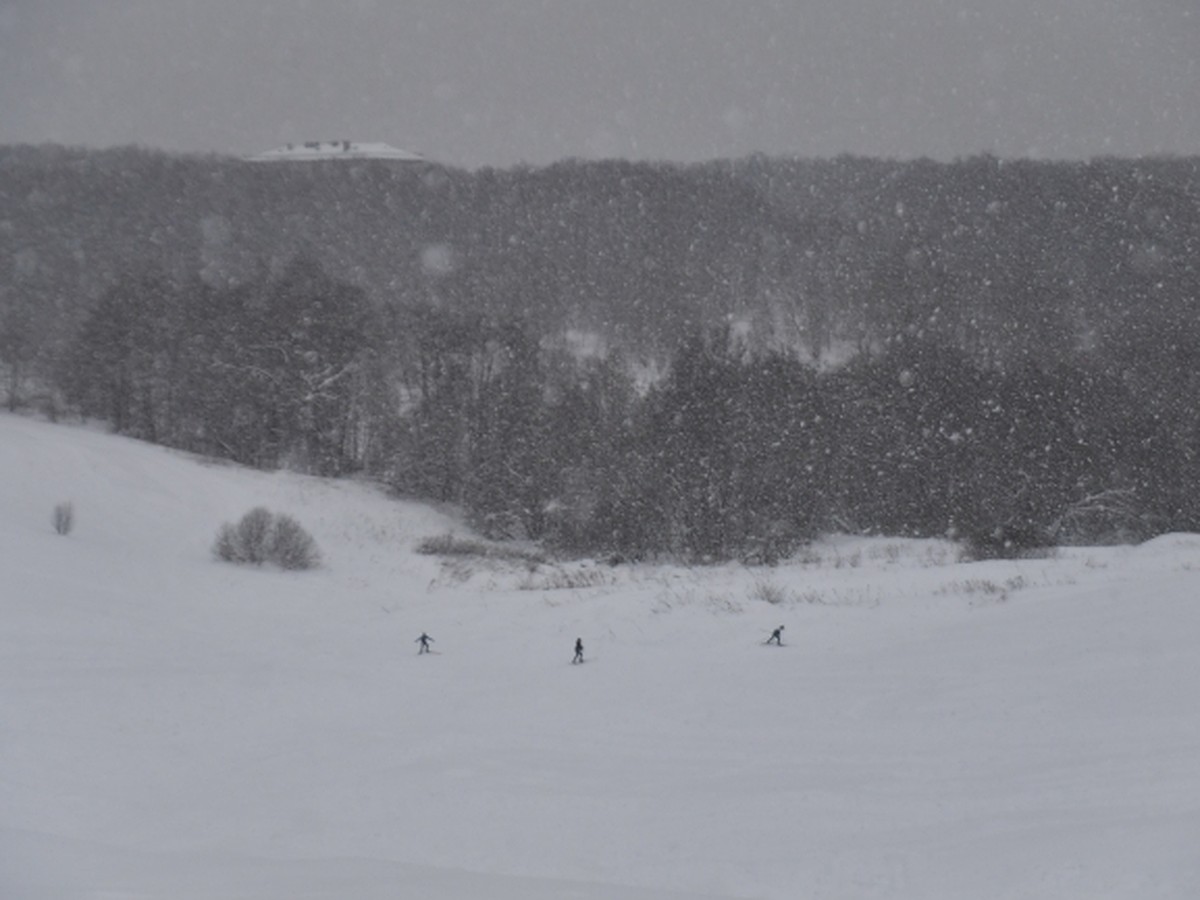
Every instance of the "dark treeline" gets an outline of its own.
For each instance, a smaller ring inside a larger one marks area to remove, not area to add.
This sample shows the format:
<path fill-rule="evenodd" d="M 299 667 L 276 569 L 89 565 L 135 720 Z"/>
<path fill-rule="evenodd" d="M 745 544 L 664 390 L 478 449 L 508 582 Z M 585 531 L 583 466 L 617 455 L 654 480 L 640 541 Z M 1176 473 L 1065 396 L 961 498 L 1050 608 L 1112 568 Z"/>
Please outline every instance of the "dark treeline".
<path fill-rule="evenodd" d="M 917 535 L 958 533 L 978 543 L 1108 539 L 1197 527 L 1200 352 L 1200 171 L 1195 160 L 1102 160 L 1088 163 L 745 160 L 699 166 L 568 162 L 542 169 L 460 171 L 365 162 L 266 165 L 127 149 L 106 151 L 0 147 L 0 366 L 8 402 L 103 417 L 119 432 L 252 465 L 377 477 L 414 496 L 461 504 L 487 534 L 529 537 L 578 552 L 772 560 L 823 529 Z"/>
<path fill-rule="evenodd" d="M 120 432 L 257 466 L 290 466 L 326 474 L 368 473 L 409 495 L 460 504 L 489 536 L 534 538 L 563 549 L 633 558 L 662 554 L 704 559 L 743 558 L 774 560 L 825 529 L 910 535 L 958 534 L 976 543 L 1126 538 L 1199 526 L 1193 444 L 1200 413 L 1189 401 L 1167 415 L 1125 378 L 1081 361 L 985 368 L 955 349 L 914 336 L 824 372 L 783 351 L 753 350 L 725 329 L 683 338 L 660 379 L 642 387 L 619 354 L 585 359 L 545 345 L 521 322 L 424 306 L 373 310 L 362 290 L 331 278 L 313 261 L 300 256 L 278 276 L 235 289 L 146 279 L 123 282 L 102 295 L 64 357 L 61 380 L 67 401 L 82 412 L 106 418 Z"/>

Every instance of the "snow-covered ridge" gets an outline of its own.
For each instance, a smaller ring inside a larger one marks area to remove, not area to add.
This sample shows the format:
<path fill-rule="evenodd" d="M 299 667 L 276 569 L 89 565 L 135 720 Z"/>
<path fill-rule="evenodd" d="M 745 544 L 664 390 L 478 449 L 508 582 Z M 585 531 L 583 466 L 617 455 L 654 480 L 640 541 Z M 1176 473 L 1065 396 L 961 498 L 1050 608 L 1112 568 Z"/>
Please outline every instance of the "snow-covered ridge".
<path fill-rule="evenodd" d="M 263 162 L 337 160 L 358 160 L 367 159 L 417 163 L 427 161 L 421 155 L 380 142 L 357 142 L 346 140 L 331 141 L 312 141 L 300 143 L 293 143 L 247 157 L 248 161 Z"/>

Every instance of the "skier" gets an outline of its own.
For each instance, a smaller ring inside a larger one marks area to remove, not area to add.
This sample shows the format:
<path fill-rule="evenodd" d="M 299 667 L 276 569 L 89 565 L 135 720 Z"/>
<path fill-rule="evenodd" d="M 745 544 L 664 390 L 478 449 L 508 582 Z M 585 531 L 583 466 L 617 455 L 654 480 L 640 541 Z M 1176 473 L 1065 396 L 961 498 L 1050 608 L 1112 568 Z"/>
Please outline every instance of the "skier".
<path fill-rule="evenodd" d="M 577 638 L 575 645 L 575 654 L 572 663 L 575 664 L 583 663 L 583 644 L 581 638 Z"/>
<path fill-rule="evenodd" d="M 781 646 L 781 640 L 782 632 L 785 628 L 782 625 L 772 631 L 771 635 L 765 643 L 769 645 L 773 641 L 776 645 Z"/>
<path fill-rule="evenodd" d="M 414 641 L 420 644 L 419 655 L 429 653 L 430 649 L 429 644 L 434 640 L 424 632 Z"/>

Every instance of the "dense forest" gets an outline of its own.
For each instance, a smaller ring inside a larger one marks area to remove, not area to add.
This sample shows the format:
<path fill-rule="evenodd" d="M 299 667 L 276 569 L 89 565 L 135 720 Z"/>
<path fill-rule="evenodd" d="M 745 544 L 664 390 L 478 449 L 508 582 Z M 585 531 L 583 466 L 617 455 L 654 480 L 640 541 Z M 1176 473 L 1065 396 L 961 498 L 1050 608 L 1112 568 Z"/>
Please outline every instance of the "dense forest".
<path fill-rule="evenodd" d="M 1200 404 L 1200 159 L 1010 162 L 984 156 L 955 162 L 751 158 L 698 165 L 568 161 L 548 167 L 469 171 L 372 161 L 263 164 L 124 148 L 104 151 L 0 146 L 0 394 L 10 407 L 101 418 L 121 433 L 250 465 L 379 478 L 408 495 L 459 504 L 484 533 L 617 558 L 777 559 L 822 530 L 964 537 L 982 552 L 1007 552 L 1045 542 L 1133 539 L 1168 530 L 1200 530 Z"/>

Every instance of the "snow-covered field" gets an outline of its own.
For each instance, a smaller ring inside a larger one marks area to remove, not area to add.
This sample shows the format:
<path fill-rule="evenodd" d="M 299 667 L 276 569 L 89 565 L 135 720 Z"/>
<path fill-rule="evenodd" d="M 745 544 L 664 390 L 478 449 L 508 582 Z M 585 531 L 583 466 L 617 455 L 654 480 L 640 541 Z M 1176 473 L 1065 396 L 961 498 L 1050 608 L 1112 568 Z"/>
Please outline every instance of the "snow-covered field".
<path fill-rule="evenodd" d="M 91 430 L 0 416 L 0 898 L 171 898 L 422 898 L 645 900 L 652 898 L 1200 898 L 1200 536 L 1168 535 L 1138 547 L 1066 550 L 1053 560 L 959 564 L 949 543 L 831 539 L 778 569 L 569 566 L 536 569 L 482 560 L 449 564 L 413 552 L 420 538 L 466 530 L 449 516 L 359 485 L 221 466 Z M 211 558 L 216 529 L 257 505 L 292 514 L 317 538 L 326 564 L 311 574 L 234 567 Z M 54 533 L 51 512 L 62 501 L 73 502 L 77 525 L 67 537 Z M 586 665 L 569 664 L 577 635 L 586 643 Z M 436 653 L 418 657 L 415 639 L 427 630 Z M 761 643 L 779 625 L 786 625 L 782 649 Z"/>

